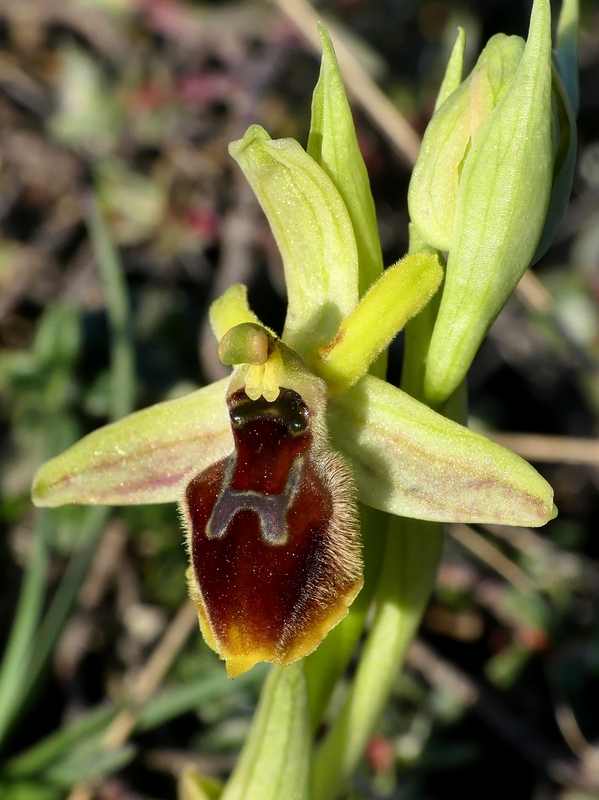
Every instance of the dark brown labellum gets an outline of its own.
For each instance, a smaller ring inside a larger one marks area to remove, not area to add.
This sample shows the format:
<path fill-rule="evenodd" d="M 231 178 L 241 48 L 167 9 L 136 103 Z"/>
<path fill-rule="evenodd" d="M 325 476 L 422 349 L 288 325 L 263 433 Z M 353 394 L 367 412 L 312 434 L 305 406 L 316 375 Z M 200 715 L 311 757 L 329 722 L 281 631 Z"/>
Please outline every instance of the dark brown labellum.
<path fill-rule="evenodd" d="M 311 411 L 296 391 L 282 388 L 276 401 L 250 400 L 242 388 L 227 399 L 235 448 L 232 455 L 203 470 L 188 483 L 184 499 L 184 511 L 188 525 L 191 560 L 190 584 L 199 612 L 202 629 L 209 644 L 226 660 L 229 675 L 241 674 L 262 659 L 284 665 L 311 652 L 345 614 L 361 585 L 361 564 L 352 476 L 344 462 L 323 443 Z"/>

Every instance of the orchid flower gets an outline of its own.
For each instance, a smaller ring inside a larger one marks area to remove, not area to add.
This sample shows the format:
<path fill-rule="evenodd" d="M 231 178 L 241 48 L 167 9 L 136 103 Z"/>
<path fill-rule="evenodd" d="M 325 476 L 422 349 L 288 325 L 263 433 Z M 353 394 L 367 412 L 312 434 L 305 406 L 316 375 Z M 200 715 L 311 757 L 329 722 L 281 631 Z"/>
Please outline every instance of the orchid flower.
<path fill-rule="evenodd" d="M 286 320 L 280 337 L 252 312 L 244 285 L 232 285 L 209 309 L 220 361 L 232 368 L 231 376 L 184 396 L 146 408 L 90 434 L 39 469 L 32 488 L 35 505 L 51 507 L 69 503 L 112 505 L 178 502 L 190 559 L 188 582 L 206 642 L 224 659 L 231 678 L 264 660 L 284 667 L 312 653 L 304 669 L 271 670 L 248 742 L 222 798 L 334 798 L 356 764 L 432 589 L 444 521 L 542 526 L 556 514 L 551 486 L 523 459 L 463 425 L 464 376 L 481 339 L 530 261 L 547 246 L 566 204 L 573 169 L 576 1 L 566 0 L 558 28 L 557 66 L 552 67 L 549 0 L 534 0 L 528 41 L 500 36 L 488 45 L 471 75 L 462 83 L 464 35 L 459 33 L 410 187 L 410 253 L 384 271 L 373 200 L 332 44 L 321 26 L 322 68 L 314 94 L 307 151 L 292 139 L 273 140 L 256 124 L 229 148 L 264 210 L 283 258 L 288 301 Z M 341 675 L 360 636 L 372 596 L 378 607 L 346 703 L 310 765 L 312 737 L 335 680 Z M 386 348 L 406 325 L 402 390 L 385 381 Z M 375 518 L 386 531 L 386 556 L 377 585 L 369 536 Z M 182 796 L 205 797 L 202 777 L 186 772 Z M 367 579 L 355 625 L 348 611 L 363 586 L 363 561 Z"/>
<path fill-rule="evenodd" d="M 315 94 L 314 120 L 307 153 L 293 140 L 273 140 L 257 125 L 229 149 L 249 180 L 267 216 L 283 257 L 288 294 L 287 316 L 281 338 L 266 328 L 249 309 L 245 287 L 235 284 L 211 306 L 210 317 L 223 363 L 233 366 L 232 376 L 178 399 L 145 409 L 92 433 L 39 469 L 32 494 L 36 505 L 179 503 L 190 555 L 189 583 L 205 639 L 225 660 L 231 677 L 263 660 L 285 665 L 311 652 L 344 615 L 362 585 L 357 500 L 391 514 L 429 520 L 538 526 L 553 516 L 552 489 L 530 465 L 511 452 L 443 416 L 368 371 L 405 323 L 425 306 L 441 284 L 443 273 L 438 254 L 414 253 L 382 272 L 372 199 L 330 43 L 323 32 L 324 72 Z M 335 125 L 334 115 L 341 116 L 344 126 Z"/>

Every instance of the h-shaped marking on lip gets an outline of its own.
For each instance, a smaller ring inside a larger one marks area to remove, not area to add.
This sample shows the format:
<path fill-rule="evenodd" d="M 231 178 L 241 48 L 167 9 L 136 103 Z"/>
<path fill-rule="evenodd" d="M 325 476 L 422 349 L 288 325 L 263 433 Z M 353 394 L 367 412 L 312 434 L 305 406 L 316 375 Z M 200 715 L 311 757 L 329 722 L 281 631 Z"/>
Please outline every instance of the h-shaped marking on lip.
<path fill-rule="evenodd" d="M 261 537 L 265 543 L 274 546 L 287 544 L 288 535 L 287 513 L 297 494 L 300 485 L 304 456 L 299 454 L 293 461 L 287 477 L 283 493 L 276 495 L 269 495 L 258 491 L 250 490 L 237 491 L 230 488 L 236 461 L 232 458 L 225 474 L 224 488 L 215 505 L 206 528 L 206 534 L 209 539 L 222 539 L 226 534 L 229 524 L 238 512 L 244 510 L 252 511 L 258 516 Z"/>

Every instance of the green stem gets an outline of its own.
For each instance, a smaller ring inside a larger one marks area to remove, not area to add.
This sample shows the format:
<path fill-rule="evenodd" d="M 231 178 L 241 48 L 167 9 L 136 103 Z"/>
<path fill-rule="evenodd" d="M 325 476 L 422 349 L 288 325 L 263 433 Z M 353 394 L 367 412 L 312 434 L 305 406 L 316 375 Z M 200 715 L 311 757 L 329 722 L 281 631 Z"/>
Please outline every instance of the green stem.
<path fill-rule="evenodd" d="M 23 700 L 23 680 L 32 649 L 43 604 L 45 585 L 45 578 L 48 559 L 48 543 L 53 525 L 52 516 L 47 512 L 42 512 L 38 515 L 33 534 L 33 549 L 27 566 L 15 616 L 0 670 L 0 743 L 3 743 Z"/>
<path fill-rule="evenodd" d="M 280 800 L 287 797 L 296 800 L 309 800 L 311 741 L 308 696 L 302 660 L 287 667 L 272 667 L 263 688 L 251 729 L 236 767 L 224 791 L 221 800 L 249 800 L 254 798 L 262 800 Z"/>
<path fill-rule="evenodd" d="M 408 648 L 417 630 L 434 586 L 436 572 L 442 550 L 444 526 L 439 523 L 395 517 L 390 517 L 383 570 L 376 594 L 376 613 L 345 705 L 315 755 L 313 800 L 335 800 L 354 771 L 385 705 Z M 402 388 L 416 398 L 425 402 L 423 386 L 427 355 L 438 308 L 439 294 L 406 326 Z M 436 252 L 424 244 L 411 225 L 410 252 Z"/>
<path fill-rule="evenodd" d="M 443 528 L 441 524 L 394 517 L 390 521 L 383 571 L 377 594 L 377 611 L 362 654 L 349 696 L 342 711 L 315 756 L 313 800 L 334 800 L 357 766 L 365 746 L 385 705 L 409 645 L 417 629 L 432 588 L 443 541 Z"/>

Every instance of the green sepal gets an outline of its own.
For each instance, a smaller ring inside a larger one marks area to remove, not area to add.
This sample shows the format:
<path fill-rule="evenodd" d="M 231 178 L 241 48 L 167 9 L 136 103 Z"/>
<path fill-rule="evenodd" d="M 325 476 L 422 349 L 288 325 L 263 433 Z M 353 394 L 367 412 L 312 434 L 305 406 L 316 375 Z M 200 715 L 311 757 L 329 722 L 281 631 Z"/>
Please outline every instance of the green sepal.
<path fill-rule="evenodd" d="M 330 178 L 320 166 L 292 139 L 272 140 L 260 126 L 252 125 L 241 140 L 232 143 L 229 148 L 231 155 L 237 161 L 253 189 L 267 217 L 283 258 L 288 296 L 288 309 L 282 340 L 303 356 L 333 339 L 343 319 L 352 312 L 358 302 L 358 254 L 352 225 L 346 206 Z"/>
<path fill-rule="evenodd" d="M 124 505 L 169 502 L 178 500 L 182 480 L 186 474 L 229 454 L 234 448 L 224 396 L 229 379 L 225 379 L 177 399 L 157 404 L 93 432 L 41 467 L 35 477 L 32 492 L 33 503 L 38 506 L 53 507 L 69 503 L 96 505 Z"/>
<path fill-rule="evenodd" d="M 346 205 L 353 226 L 359 259 L 359 291 L 361 297 L 384 270 L 374 202 L 367 171 L 357 140 L 353 119 L 332 42 L 324 25 L 319 22 L 318 31 L 323 53 L 319 79 L 313 93 L 311 125 L 307 149 L 308 154 L 322 167 L 334 184 Z"/>
<path fill-rule="evenodd" d="M 534 0 L 529 37 L 516 73 L 507 91 L 484 123 L 464 163 L 459 185 L 443 294 L 428 356 L 424 390 L 430 403 L 439 404 L 448 398 L 462 381 L 484 336 L 530 263 L 540 239 L 548 208 L 553 174 L 551 24 L 549 0 Z"/>
<path fill-rule="evenodd" d="M 436 111 L 454 91 L 458 88 L 462 81 L 463 71 L 463 65 L 466 42 L 466 35 L 463 28 L 458 27 L 458 33 L 449 58 L 444 75 L 435 103 L 434 111 Z"/>
<path fill-rule="evenodd" d="M 221 800 L 279 800 L 290 798 L 297 800 L 308 800 L 310 793 L 311 765 L 311 733 L 308 694 L 302 661 L 286 667 L 273 667 L 267 677 L 249 735 L 237 765 L 221 796 Z"/>
<path fill-rule="evenodd" d="M 352 462 L 360 501 L 396 515 L 436 521 L 492 523 L 538 527 L 553 517 L 553 489 L 531 465 L 512 452 L 492 442 L 485 437 L 438 414 L 398 389 L 371 376 L 366 376 L 345 394 L 332 397 L 329 402 L 329 423 L 333 445 Z"/>

